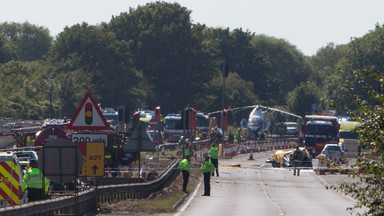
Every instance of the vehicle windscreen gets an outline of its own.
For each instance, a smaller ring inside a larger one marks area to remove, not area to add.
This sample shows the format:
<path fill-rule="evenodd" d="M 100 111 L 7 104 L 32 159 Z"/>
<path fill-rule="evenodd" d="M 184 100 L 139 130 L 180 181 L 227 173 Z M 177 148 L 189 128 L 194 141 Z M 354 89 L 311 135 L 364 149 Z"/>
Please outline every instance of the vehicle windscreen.
<path fill-rule="evenodd" d="M 297 127 L 297 124 L 291 123 L 287 123 L 286 126 L 289 127 Z"/>
<path fill-rule="evenodd" d="M 306 139 L 312 139 L 320 142 L 329 141 L 335 138 L 336 135 L 334 131 L 334 128 L 331 123 L 327 124 L 328 123 L 319 123 L 321 124 L 314 123 L 310 122 L 312 123 L 308 123 L 306 129 L 306 136 L 305 134 Z"/>
<path fill-rule="evenodd" d="M 20 152 L 16 153 L 16 156 L 21 160 L 36 160 L 36 158 L 33 158 L 35 157 L 31 154 L 21 152 L 19 153 Z"/>
<path fill-rule="evenodd" d="M 108 115 L 103 116 L 105 117 L 106 121 L 114 126 L 118 125 L 118 116 Z"/>
<path fill-rule="evenodd" d="M 326 146 L 326 150 L 331 151 L 341 151 L 340 147 L 338 146 Z"/>
<path fill-rule="evenodd" d="M 208 118 L 203 116 L 197 115 L 196 120 L 196 127 L 209 127 L 209 120 Z"/>
<path fill-rule="evenodd" d="M 184 129 L 182 128 L 182 124 L 181 120 L 177 119 L 166 119 L 165 124 L 165 129 L 171 130 L 174 129 Z"/>

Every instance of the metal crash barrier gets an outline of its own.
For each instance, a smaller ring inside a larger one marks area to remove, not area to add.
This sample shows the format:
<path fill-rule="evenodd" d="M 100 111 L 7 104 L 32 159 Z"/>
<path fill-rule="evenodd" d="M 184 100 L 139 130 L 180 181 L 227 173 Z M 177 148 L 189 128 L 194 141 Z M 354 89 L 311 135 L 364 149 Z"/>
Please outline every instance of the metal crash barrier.
<path fill-rule="evenodd" d="M 176 159 L 170 164 L 164 172 L 160 174 L 158 178 L 152 181 L 143 183 L 108 185 L 100 186 L 96 188 L 92 188 L 78 193 L 77 197 L 70 195 L 52 199 L 33 202 L 25 204 L 10 207 L 0 208 L 0 215 L 5 216 L 23 215 L 40 216 L 65 215 L 83 215 L 89 212 L 96 212 L 96 207 L 98 202 L 107 202 L 124 200 L 128 198 L 146 198 L 152 193 L 161 190 L 167 186 L 176 178 L 180 171 L 178 168 L 178 160 Z"/>

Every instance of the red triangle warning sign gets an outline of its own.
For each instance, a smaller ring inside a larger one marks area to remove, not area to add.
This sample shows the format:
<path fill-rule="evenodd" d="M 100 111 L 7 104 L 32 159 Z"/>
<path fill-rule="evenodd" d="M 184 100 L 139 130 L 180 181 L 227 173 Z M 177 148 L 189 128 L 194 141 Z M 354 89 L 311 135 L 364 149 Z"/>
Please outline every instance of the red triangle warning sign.
<path fill-rule="evenodd" d="M 101 112 L 99 107 L 90 93 L 87 93 L 78 108 L 68 127 L 69 129 L 76 130 L 107 130 L 109 129 L 109 125 Z"/>

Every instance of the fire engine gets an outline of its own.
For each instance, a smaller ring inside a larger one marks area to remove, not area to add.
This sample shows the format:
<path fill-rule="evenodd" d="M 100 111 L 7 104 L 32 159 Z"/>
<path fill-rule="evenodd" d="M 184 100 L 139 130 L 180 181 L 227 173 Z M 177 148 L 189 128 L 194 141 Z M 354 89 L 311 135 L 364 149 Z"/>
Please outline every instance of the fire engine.
<path fill-rule="evenodd" d="M 304 118 L 302 126 L 301 126 L 299 138 L 298 142 L 300 146 L 305 146 L 312 156 L 316 156 L 321 153 L 322 150 L 326 144 L 339 144 L 339 124 L 338 120 L 336 116 L 309 115 L 306 115 Z"/>
<path fill-rule="evenodd" d="M 186 108 L 183 112 L 183 114 L 168 114 L 165 118 L 165 122 L 164 135 L 165 139 L 169 142 L 178 142 L 181 136 L 184 136 L 192 140 L 194 139 L 194 131 L 196 128 L 196 122 L 197 114 L 195 109 L 191 108 Z"/>

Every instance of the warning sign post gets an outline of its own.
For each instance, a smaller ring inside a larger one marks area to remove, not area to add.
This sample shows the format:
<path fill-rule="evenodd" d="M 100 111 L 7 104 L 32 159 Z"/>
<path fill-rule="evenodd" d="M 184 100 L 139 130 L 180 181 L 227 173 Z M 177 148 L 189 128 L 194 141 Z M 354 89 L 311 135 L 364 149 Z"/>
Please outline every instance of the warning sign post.
<path fill-rule="evenodd" d="M 85 144 L 85 155 L 83 152 L 84 160 L 82 170 L 79 176 L 84 176 L 88 177 L 97 176 L 104 176 L 104 143 L 82 143 Z"/>

